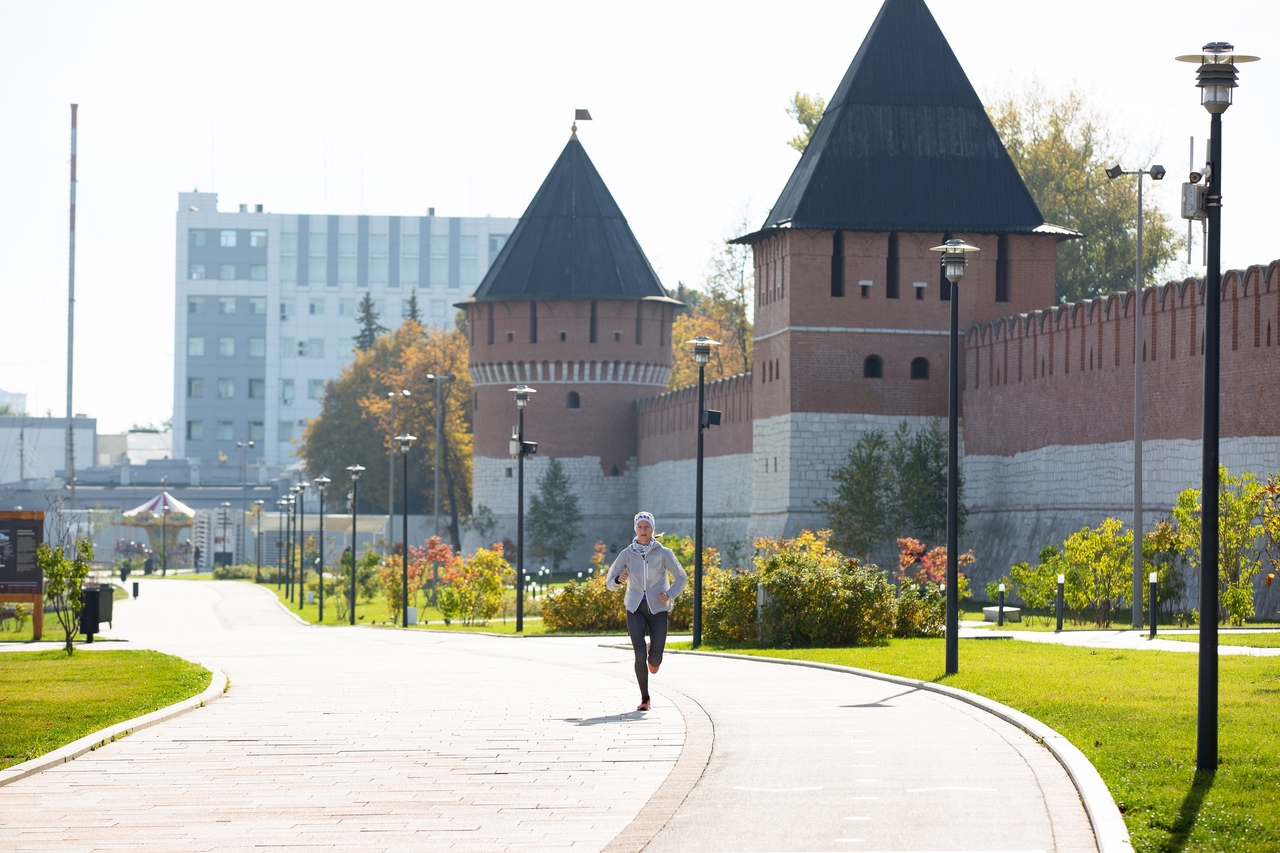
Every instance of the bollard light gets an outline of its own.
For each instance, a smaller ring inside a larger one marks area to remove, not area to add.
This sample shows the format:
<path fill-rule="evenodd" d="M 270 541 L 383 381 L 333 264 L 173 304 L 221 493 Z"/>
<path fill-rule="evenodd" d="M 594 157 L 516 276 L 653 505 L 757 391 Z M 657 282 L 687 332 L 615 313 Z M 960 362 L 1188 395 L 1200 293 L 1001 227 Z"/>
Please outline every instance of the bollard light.
<path fill-rule="evenodd" d="M 1004 583 L 999 583 L 998 588 L 999 599 L 998 606 L 998 627 L 1002 627 L 1004 622 L 1004 605 L 1006 586 Z"/>
<path fill-rule="evenodd" d="M 1157 631 L 1157 598 L 1158 574 L 1154 571 L 1149 573 L 1148 579 L 1149 585 L 1149 639 L 1155 639 Z"/>
<path fill-rule="evenodd" d="M 1065 575 L 1060 573 L 1057 577 L 1056 612 L 1056 633 L 1062 632 L 1063 623 L 1064 595 Z"/>

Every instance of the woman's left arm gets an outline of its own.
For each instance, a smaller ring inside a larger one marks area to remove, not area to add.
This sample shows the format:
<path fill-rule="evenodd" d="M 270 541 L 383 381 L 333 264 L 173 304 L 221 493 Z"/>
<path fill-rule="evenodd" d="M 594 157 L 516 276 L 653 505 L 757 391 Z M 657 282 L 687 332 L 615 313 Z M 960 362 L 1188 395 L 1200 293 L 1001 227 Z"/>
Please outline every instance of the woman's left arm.
<path fill-rule="evenodd" d="M 668 598 L 673 599 L 681 593 L 687 584 L 688 579 L 686 571 L 680 564 L 671 550 L 664 547 L 663 554 L 664 569 L 673 576 L 674 581 L 668 591 Z"/>

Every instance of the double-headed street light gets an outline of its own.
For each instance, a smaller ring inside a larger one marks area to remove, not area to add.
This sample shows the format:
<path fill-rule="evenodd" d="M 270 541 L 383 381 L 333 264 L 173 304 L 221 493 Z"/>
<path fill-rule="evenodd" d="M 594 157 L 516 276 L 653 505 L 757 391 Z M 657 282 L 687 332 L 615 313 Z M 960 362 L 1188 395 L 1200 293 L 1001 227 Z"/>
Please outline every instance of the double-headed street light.
<path fill-rule="evenodd" d="M 518 384 L 515 388 L 509 389 L 514 395 L 518 411 L 518 426 L 510 441 L 509 449 L 512 456 L 517 458 L 518 477 L 517 488 L 518 495 L 517 506 L 517 547 L 516 586 L 516 633 L 523 633 L 524 557 L 524 460 L 526 456 L 535 455 L 538 443 L 526 441 L 524 437 L 524 412 L 531 396 L 536 390 L 523 384 Z"/>
<path fill-rule="evenodd" d="M 351 553 L 352 557 L 350 593 L 350 614 L 349 621 L 350 625 L 355 625 L 356 617 L 355 613 L 357 585 L 357 580 L 358 508 L 358 483 L 360 476 L 366 469 L 358 464 L 349 466 L 345 469 L 350 473 L 352 484 L 351 503 L 352 519 L 352 536 Z"/>
<path fill-rule="evenodd" d="M 394 477 L 395 448 L 398 435 L 395 408 L 397 398 L 407 398 L 412 396 L 410 391 L 406 389 L 398 391 L 387 391 L 386 396 L 390 402 L 390 419 L 389 464 L 388 497 L 387 507 L 388 511 L 387 534 L 388 550 L 393 539 Z"/>
<path fill-rule="evenodd" d="M 288 506 L 288 501 L 284 496 L 275 501 L 277 507 L 278 513 L 277 557 L 276 564 L 277 589 L 280 589 L 282 580 L 281 576 L 283 573 L 282 563 L 284 543 L 284 523 L 286 510 Z"/>
<path fill-rule="evenodd" d="M 261 499 L 254 500 L 255 510 L 255 533 L 254 537 L 255 549 L 255 583 L 260 583 L 261 561 L 261 531 L 263 512 L 263 507 L 265 504 L 265 500 Z"/>
<path fill-rule="evenodd" d="M 704 438 L 703 433 L 709 426 L 719 425 L 721 412 L 705 410 L 704 381 L 705 367 L 710 358 L 711 348 L 720 343 L 700 334 L 686 343 L 693 345 L 693 355 L 698 368 L 698 421 L 696 459 L 694 589 L 692 636 L 692 646 L 695 650 L 701 645 L 703 548 Z"/>
<path fill-rule="evenodd" d="M 407 569 L 409 556 L 408 533 L 408 458 L 410 447 L 417 437 L 408 433 L 395 436 L 400 448 L 403 466 L 402 503 L 403 531 L 402 554 L 402 627 L 408 628 L 408 574 Z"/>
<path fill-rule="evenodd" d="M 1142 363 L 1144 355 L 1143 330 L 1144 283 L 1143 278 L 1143 179 L 1147 174 L 1154 180 L 1162 180 L 1167 172 L 1163 166 L 1153 165 L 1147 170 L 1125 170 L 1118 164 L 1106 169 L 1107 176 L 1113 180 L 1123 175 L 1134 175 L 1138 176 L 1137 193 L 1136 255 L 1135 285 L 1134 400 L 1133 493 L 1134 497 L 1133 520 L 1133 599 L 1132 624 L 1134 629 L 1142 628 L 1142 612 L 1141 608 L 1143 567 L 1142 561 L 1143 499 L 1142 466 L 1143 440 Z"/>
<path fill-rule="evenodd" d="M 240 451 L 240 468 L 242 492 L 241 498 L 241 515 L 238 547 L 243 548 L 246 541 L 246 517 L 247 491 L 246 460 L 247 451 L 254 447 L 254 440 L 237 441 L 236 446 Z M 242 552 L 242 564 L 247 560 L 247 553 Z"/>
<path fill-rule="evenodd" d="M 1198 684 L 1197 770 L 1217 769 L 1218 594 L 1219 572 L 1219 379 L 1221 284 L 1221 116 L 1232 103 L 1232 91 L 1237 85 L 1236 63 L 1258 61 L 1258 57 L 1234 53 L 1234 46 L 1223 41 L 1205 44 L 1201 53 L 1179 56 L 1175 59 L 1198 64 L 1197 85 L 1201 90 L 1201 103 L 1211 115 L 1209 157 L 1204 172 L 1192 172 L 1190 183 L 1183 185 L 1182 216 L 1192 219 L 1207 219 L 1207 256 L 1204 298 L 1205 305 L 1201 517 L 1201 567 Z"/>
<path fill-rule="evenodd" d="M 305 492 L 309 485 L 306 481 L 302 481 L 294 486 L 296 496 L 295 509 L 295 530 L 297 537 L 296 559 L 297 571 L 297 601 L 298 609 L 302 611 L 305 601 L 305 579 L 306 575 L 305 544 L 305 517 L 304 502 Z"/>
<path fill-rule="evenodd" d="M 951 284 L 950 300 L 950 346 L 949 350 L 947 527 L 945 672 L 953 675 L 958 672 L 958 509 L 959 460 L 958 430 L 959 382 L 959 284 L 964 274 L 968 253 L 979 251 L 977 247 L 966 245 L 962 239 L 948 239 L 943 245 L 930 249 L 942 253 L 941 264 L 944 275 Z"/>
<path fill-rule="evenodd" d="M 319 496 L 319 524 L 317 569 L 319 590 L 318 599 L 318 623 L 323 624 L 324 616 L 324 587 L 325 555 L 324 522 L 325 509 L 324 505 L 325 491 L 332 479 L 322 475 L 314 479 L 313 483 Z"/>
<path fill-rule="evenodd" d="M 232 554 L 229 547 L 228 530 L 230 502 L 226 501 L 221 503 L 222 517 L 222 536 L 223 552 L 225 555 L 226 564 L 229 568 L 232 562 Z"/>

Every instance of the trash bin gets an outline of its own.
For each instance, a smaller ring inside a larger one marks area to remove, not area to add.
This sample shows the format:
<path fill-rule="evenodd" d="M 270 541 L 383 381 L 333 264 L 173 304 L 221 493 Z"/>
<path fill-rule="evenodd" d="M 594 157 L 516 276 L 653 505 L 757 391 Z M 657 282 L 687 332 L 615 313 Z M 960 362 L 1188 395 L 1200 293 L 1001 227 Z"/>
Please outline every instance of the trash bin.
<path fill-rule="evenodd" d="M 109 585 L 90 585 L 82 588 L 82 606 L 79 629 L 82 634 L 86 635 L 86 642 L 93 643 L 93 635 L 100 632 L 100 626 L 102 622 L 110 622 L 112 617 L 113 603 L 113 587 Z"/>

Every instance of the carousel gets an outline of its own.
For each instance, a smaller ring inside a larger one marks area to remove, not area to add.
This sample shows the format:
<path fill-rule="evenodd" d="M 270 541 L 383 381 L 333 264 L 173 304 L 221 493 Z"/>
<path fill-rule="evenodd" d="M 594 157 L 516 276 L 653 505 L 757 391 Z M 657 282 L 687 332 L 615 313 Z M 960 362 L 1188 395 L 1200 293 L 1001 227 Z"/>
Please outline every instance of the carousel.
<path fill-rule="evenodd" d="M 154 550 L 159 554 L 161 574 L 166 574 L 168 555 L 177 550 L 177 542 L 181 530 L 194 524 L 195 510 L 175 498 L 166 491 L 161 493 L 140 506 L 122 513 L 122 520 L 125 525 L 142 527 L 146 530 Z"/>

